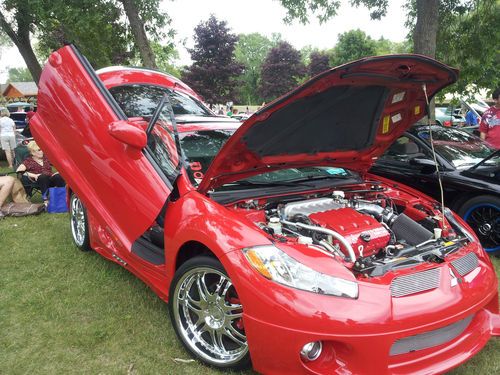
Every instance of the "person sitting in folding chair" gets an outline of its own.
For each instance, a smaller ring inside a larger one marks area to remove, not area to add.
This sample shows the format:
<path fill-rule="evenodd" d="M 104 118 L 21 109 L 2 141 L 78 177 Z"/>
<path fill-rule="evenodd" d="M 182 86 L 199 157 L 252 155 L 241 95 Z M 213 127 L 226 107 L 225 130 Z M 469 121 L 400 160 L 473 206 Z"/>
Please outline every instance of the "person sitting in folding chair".
<path fill-rule="evenodd" d="M 47 192 L 50 187 L 65 187 L 65 182 L 59 174 L 52 171 L 52 166 L 48 158 L 44 156 L 43 152 L 36 143 L 34 140 L 28 143 L 27 147 L 31 155 L 22 162 L 17 169 L 16 172 L 23 172 L 22 181 L 23 179 L 23 184 L 29 185 L 34 183 L 40 190 L 45 204 L 49 203 L 48 202 Z"/>

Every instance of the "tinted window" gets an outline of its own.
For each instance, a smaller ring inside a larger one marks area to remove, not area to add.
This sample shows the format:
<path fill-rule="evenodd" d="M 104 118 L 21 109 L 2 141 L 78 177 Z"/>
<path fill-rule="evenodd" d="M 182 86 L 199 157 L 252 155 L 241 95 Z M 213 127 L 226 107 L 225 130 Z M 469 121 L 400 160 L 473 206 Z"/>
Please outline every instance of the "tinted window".
<path fill-rule="evenodd" d="M 148 148 L 156 162 L 168 178 L 172 181 L 174 180 L 177 174 L 177 168 L 179 161 L 173 130 L 170 123 L 170 117 L 168 112 L 168 108 L 164 106 L 148 137 Z"/>
<path fill-rule="evenodd" d="M 123 86 L 114 87 L 109 90 L 126 115 L 129 117 L 142 117 L 146 119 L 150 118 L 160 102 L 164 94 L 168 93 L 171 104 L 175 115 L 184 115 L 213 116 L 213 114 L 200 102 L 188 95 L 161 87 L 145 85 L 127 85 Z"/>
<path fill-rule="evenodd" d="M 486 157 L 492 154 L 495 150 L 487 145 L 484 141 L 466 132 L 455 129 L 448 128 L 432 127 L 432 135 L 436 152 L 453 164 L 456 168 L 465 167 L 469 167 L 478 163 Z M 430 136 L 428 130 L 422 130 L 417 133 L 419 138 L 429 142 Z M 485 163 L 488 165 L 499 165 L 499 158 L 495 158 Z"/>
<path fill-rule="evenodd" d="M 427 151 L 416 142 L 407 136 L 402 136 L 396 140 L 387 150 L 380 158 L 380 160 L 393 161 L 401 163 L 405 163 L 409 164 L 411 159 L 418 157 L 429 157 Z"/>
<path fill-rule="evenodd" d="M 234 130 L 202 130 L 204 131 L 185 132 L 179 134 L 180 141 L 182 149 L 189 165 L 188 172 L 190 176 L 196 183 L 200 182 L 213 159 L 232 134 Z"/>

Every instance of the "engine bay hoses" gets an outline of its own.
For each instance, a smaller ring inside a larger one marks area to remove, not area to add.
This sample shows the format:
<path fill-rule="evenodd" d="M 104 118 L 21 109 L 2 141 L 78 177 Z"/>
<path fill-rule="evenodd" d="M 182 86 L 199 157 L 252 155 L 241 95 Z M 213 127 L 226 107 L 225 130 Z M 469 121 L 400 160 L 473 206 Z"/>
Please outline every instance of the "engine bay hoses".
<path fill-rule="evenodd" d="M 296 227 L 301 228 L 312 231 L 320 232 L 329 235 L 338 240 L 347 251 L 352 262 L 356 262 L 356 256 L 354 251 L 352 247 L 342 235 L 330 229 L 310 225 L 297 222 L 292 222 L 284 220 L 280 220 L 283 224 Z"/>

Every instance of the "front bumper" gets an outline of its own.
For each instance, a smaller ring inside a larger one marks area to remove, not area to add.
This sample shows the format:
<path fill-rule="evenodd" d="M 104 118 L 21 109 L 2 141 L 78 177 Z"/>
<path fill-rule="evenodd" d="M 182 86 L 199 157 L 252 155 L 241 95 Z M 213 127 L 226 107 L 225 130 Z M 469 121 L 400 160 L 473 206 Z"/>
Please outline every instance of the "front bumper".
<path fill-rule="evenodd" d="M 392 298 L 387 284 L 360 282 L 359 298 L 354 300 L 316 294 L 288 288 L 267 280 L 245 265 L 246 261 L 239 250 L 226 254 L 232 264 L 238 264 L 242 267 L 234 275 L 230 274 L 244 307 L 244 324 L 254 369 L 265 374 L 415 374 L 442 373 L 465 362 L 483 348 L 491 336 L 500 336 L 500 322 L 497 279 L 489 261 L 481 260 L 479 268 L 462 278 L 459 283 L 452 286 L 449 265 L 441 264 L 441 285 L 437 289 L 400 298 Z M 323 352 L 316 361 L 305 363 L 299 353 L 304 344 L 313 341 L 323 341 Z M 424 340 L 423 348 L 412 352 L 410 344 L 408 351 L 395 354 L 394 344 L 408 339 L 417 342 Z M 459 326 L 461 321 L 465 322 L 461 327 L 450 335 L 451 328 Z M 425 342 L 430 336 L 434 345 L 425 347 Z M 450 336 L 444 341 L 439 337 L 445 333 Z"/>

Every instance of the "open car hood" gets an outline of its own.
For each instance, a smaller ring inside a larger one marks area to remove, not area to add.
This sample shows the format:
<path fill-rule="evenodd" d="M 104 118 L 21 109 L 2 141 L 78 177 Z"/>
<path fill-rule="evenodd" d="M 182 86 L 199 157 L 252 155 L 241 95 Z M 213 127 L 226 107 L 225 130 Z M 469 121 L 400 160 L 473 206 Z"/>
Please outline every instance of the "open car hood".
<path fill-rule="evenodd" d="M 258 111 L 245 122 L 226 143 L 212 162 L 199 187 L 200 192 L 204 192 L 227 183 L 254 175 L 279 169 L 320 165 L 341 167 L 362 172 L 368 170 L 376 158 L 384 152 L 387 147 L 408 128 L 425 115 L 426 103 L 425 89 L 430 100 L 439 90 L 455 82 L 459 71 L 422 55 L 391 55 L 366 58 L 334 68 L 317 76 Z"/>

